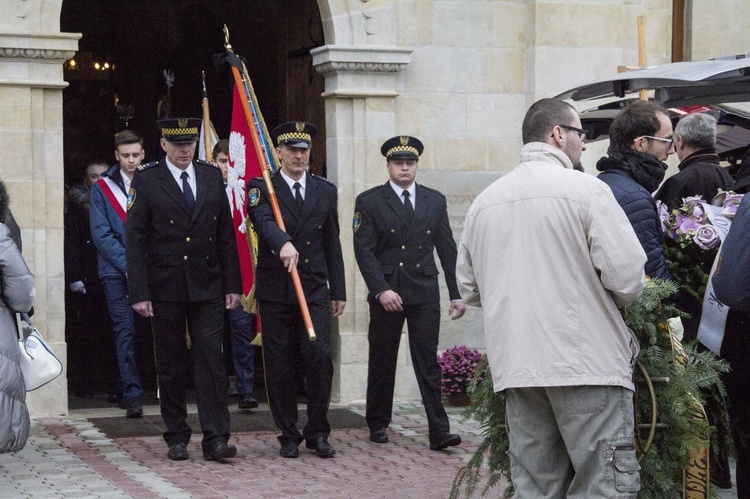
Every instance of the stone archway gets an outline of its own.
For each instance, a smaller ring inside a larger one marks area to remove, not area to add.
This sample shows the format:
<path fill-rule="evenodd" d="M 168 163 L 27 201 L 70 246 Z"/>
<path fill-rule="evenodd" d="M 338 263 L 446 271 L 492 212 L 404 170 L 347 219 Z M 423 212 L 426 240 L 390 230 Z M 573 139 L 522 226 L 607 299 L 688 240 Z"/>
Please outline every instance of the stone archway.
<path fill-rule="evenodd" d="M 67 85 L 63 78 L 63 63 L 76 53 L 80 34 L 60 33 L 60 17 L 64 0 L 14 0 L 0 5 L 0 63 L 0 103 L 5 118 L 0 121 L 0 142 L 4 147 L 0 167 L 12 198 L 13 212 L 23 229 L 24 255 L 35 272 L 37 280 L 36 323 L 56 351 L 65 360 L 64 324 L 62 106 L 62 91 Z M 355 194 L 365 188 L 364 172 L 369 161 L 367 152 L 374 143 L 395 131 L 396 74 L 409 62 L 409 49 L 397 48 L 395 32 L 395 10 L 393 1 L 384 4 L 362 0 L 355 11 L 347 0 L 318 0 L 326 44 L 314 52 L 314 65 L 325 77 L 327 140 L 329 176 L 340 185 L 342 219 L 346 220 L 353 206 Z M 339 323 L 339 342 L 337 357 L 339 381 L 335 387 L 334 400 L 346 401 L 363 397 L 367 359 L 358 354 L 366 342 L 364 334 L 355 331 L 366 331 L 366 304 L 352 295 L 350 314 Z M 60 379 L 29 395 L 28 401 L 33 417 L 67 413 L 67 396 L 64 379 Z M 342 242 L 346 251 L 349 288 L 353 290 L 355 268 L 348 231 L 342 231 Z"/>

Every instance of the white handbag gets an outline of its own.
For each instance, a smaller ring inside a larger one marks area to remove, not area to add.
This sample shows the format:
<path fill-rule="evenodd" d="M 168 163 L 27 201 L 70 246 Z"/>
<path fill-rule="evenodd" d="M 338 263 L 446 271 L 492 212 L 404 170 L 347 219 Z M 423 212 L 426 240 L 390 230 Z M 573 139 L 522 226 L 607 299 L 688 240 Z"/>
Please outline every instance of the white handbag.
<path fill-rule="evenodd" d="M 19 337 L 18 342 L 20 355 L 19 360 L 27 391 L 32 391 L 48 383 L 58 377 L 62 372 L 63 368 L 62 364 L 50 347 L 33 324 L 27 313 L 21 313 L 21 319 L 28 325 L 22 325 L 18 329 Z"/>

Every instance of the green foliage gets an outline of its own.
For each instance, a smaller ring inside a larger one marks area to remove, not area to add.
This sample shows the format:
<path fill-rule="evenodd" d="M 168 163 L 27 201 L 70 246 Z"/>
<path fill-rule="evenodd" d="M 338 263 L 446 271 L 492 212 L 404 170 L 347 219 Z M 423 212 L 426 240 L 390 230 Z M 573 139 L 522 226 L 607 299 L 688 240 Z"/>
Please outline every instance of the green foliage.
<path fill-rule="evenodd" d="M 626 323 L 635 333 L 641 346 L 638 362 L 646 371 L 651 379 L 668 378 L 668 382 L 654 382 L 658 428 L 648 451 L 641 461 L 641 476 L 642 488 L 638 498 L 680 497 L 682 493 L 682 471 L 688 460 L 690 451 L 708 431 L 708 425 L 690 418 L 694 401 L 703 405 L 702 394 L 713 390 L 723 395 L 724 389 L 718 375 L 728 370 L 728 365 L 710 352 L 699 352 L 695 342 L 684 347 L 689 359 L 686 367 L 679 366 L 673 359 L 670 337 L 666 329 L 667 319 L 685 315 L 663 301 L 676 292 L 677 286 L 670 282 L 654 279 L 649 282 L 638 302 L 628 307 L 624 315 Z M 508 438 L 505 429 L 505 403 L 503 394 L 494 393 L 491 376 L 486 376 L 482 381 L 473 383 L 469 389 L 473 405 L 467 409 L 466 415 L 478 421 L 484 430 L 484 439 L 470 461 L 457 472 L 450 494 L 450 498 L 471 497 L 482 483 L 481 494 L 484 495 L 503 478 L 510 484 L 510 462 L 508 454 Z M 638 442 L 644 446 L 650 428 L 652 409 L 651 394 L 637 374 L 638 387 L 635 399 L 636 423 L 648 425 L 639 430 Z M 513 492 L 511 485 L 504 491 L 504 497 L 510 497 Z"/>
<path fill-rule="evenodd" d="M 679 242 L 668 239 L 663 246 L 664 256 L 670 271 L 680 288 L 699 303 L 702 303 L 708 279 L 712 265 L 718 250 L 703 250 L 693 243 L 683 241 Z"/>

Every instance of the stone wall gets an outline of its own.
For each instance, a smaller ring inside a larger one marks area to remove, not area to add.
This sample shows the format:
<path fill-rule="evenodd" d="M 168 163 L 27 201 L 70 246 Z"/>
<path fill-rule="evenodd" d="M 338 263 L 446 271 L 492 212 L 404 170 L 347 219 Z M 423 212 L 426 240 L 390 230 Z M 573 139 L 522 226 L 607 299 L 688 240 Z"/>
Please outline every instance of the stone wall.
<path fill-rule="evenodd" d="M 615 72 L 618 65 L 637 65 L 637 16 L 646 15 L 649 64 L 668 63 L 671 39 L 671 0 L 605 1 L 362 0 L 358 2 L 319 1 L 327 45 L 314 51 L 314 64 L 326 77 L 327 118 L 329 175 L 340 187 L 339 206 L 347 272 L 348 298 L 347 312 L 340 321 L 335 347 L 338 363 L 334 400 L 348 401 L 362 399 L 366 382 L 368 313 L 365 285 L 358 272 L 351 248 L 350 219 L 356 194 L 387 180 L 385 162 L 378 149 L 385 139 L 398 134 L 417 135 L 425 144 L 417 181 L 442 191 L 449 199 L 449 214 L 455 238 L 459 240 L 464 215 L 474 197 L 493 180 L 514 167 L 521 145 L 519 128 L 527 107 L 539 98 L 553 96 L 566 89 Z M 459 344 L 483 348 L 481 311 L 473 309 L 460 321 L 449 320 L 447 294 L 444 288 L 440 349 Z M 396 398 L 419 398 L 404 340 L 401 345 Z"/>
<path fill-rule="evenodd" d="M 35 324 L 65 362 L 64 323 L 63 211 L 62 116 L 63 62 L 76 52 L 79 35 L 59 33 L 60 2 L 27 1 L 15 0 L 0 3 L 0 149 L 4 152 L 0 157 L 0 171 L 11 197 L 11 207 L 22 232 L 24 256 L 36 278 Z M 33 417 L 67 412 L 66 378 L 60 377 L 52 383 L 28 394 L 27 401 Z"/>
<path fill-rule="evenodd" d="M 474 196 L 496 178 L 513 168 L 520 148 L 520 124 L 527 107 L 538 98 L 553 96 L 571 87 L 614 73 L 618 65 L 637 65 L 636 16 L 645 15 L 649 65 L 670 61 L 671 0 L 492 0 L 318 0 L 327 45 L 314 51 L 314 65 L 325 77 L 328 176 L 339 185 L 342 238 L 347 267 L 348 305 L 335 337 L 337 376 L 333 400 L 345 402 L 364 399 L 367 362 L 367 293 L 353 258 L 350 223 L 355 195 L 388 179 L 378 146 L 388 137 L 404 133 L 419 136 L 426 143 L 418 180 L 443 192 L 448 197 L 450 221 L 458 240 L 463 217 Z M 4 146 L 0 169 L 13 197 L 13 210 L 24 229 L 24 253 L 38 278 L 37 322 L 56 350 L 64 355 L 64 334 L 62 224 L 62 62 L 75 53 L 78 36 L 58 33 L 62 0 L 8 0 L 0 3 L 0 145 Z M 693 0 L 689 4 L 687 37 L 691 59 L 747 52 L 745 42 L 750 20 L 747 3 L 741 0 Z M 475 309 L 458 322 L 448 320 L 446 296 L 440 348 L 461 344 L 482 347 L 481 316 Z M 67 411 L 65 384 L 63 379 L 28 396 L 34 416 Z M 396 398 L 418 398 L 403 341 Z M 593 146 L 583 161 L 595 161 L 602 153 Z"/>

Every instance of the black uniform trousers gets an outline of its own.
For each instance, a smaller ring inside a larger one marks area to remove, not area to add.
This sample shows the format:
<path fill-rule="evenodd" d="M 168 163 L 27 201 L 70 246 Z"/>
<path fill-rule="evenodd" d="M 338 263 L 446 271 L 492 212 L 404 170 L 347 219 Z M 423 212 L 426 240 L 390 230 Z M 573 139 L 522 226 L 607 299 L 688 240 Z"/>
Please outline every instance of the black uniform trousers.
<path fill-rule="evenodd" d="M 223 359 L 222 346 L 224 327 L 225 298 L 217 299 L 199 302 L 176 302 L 152 301 L 153 312 L 152 325 L 160 395 L 161 415 L 168 430 L 162 435 L 169 446 L 179 443 L 188 443 L 191 436 L 191 429 L 187 423 L 186 395 L 188 375 L 188 352 L 185 334 L 186 326 L 190 336 L 194 370 L 194 384 L 200 424 L 203 433 L 202 446 L 204 453 L 218 441 L 228 442 L 230 427 L 226 372 Z"/>
<path fill-rule="evenodd" d="M 429 437 L 431 442 L 440 435 L 449 431 L 449 421 L 441 401 L 441 381 L 442 371 L 437 361 L 440 321 L 440 303 L 433 303 L 414 305 L 403 305 L 403 312 L 387 312 L 377 299 L 369 299 L 370 319 L 368 335 L 369 345 L 369 357 L 366 412 L 366 419 L 370 430 L 385 428 L 391 423 L 395 379 L 399 346 L 404 322 L 408 324 L 409 345 L 413 366 L 429 425 Z"/>
<path fill-rule="evenodd" d="M 304 439 L 310 440 L 321 436 L 327 438 L 331 430 L 327 415 L 330 398 L 333 370 L 330 342 L 331 307 L 330 300 L 308 302 L 308 307 L 317 338 L 313 343 L 309 340 L 298 304 L 291 304 L 258 300 L 262 331 L 263 355 L 267 393 L 270 409 L 275 423 L 282 433 L 278 438 L 282 444 L 292 440 L 299 444 Z M 296 369 L 300 369 L 306 383 L 307 413 L 308 419 L 301 435 L 296 426 L 298 420 L 296 390 Z"/>

